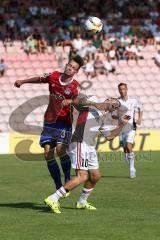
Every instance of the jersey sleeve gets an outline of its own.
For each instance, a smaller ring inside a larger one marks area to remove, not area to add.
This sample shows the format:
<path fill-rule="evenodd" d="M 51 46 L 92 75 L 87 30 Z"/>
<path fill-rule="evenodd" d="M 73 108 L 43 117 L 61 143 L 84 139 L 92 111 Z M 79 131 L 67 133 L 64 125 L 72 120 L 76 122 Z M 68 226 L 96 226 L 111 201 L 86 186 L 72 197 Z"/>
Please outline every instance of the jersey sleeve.
<path fill-rule="evenodd" d="M 142 103 L 138 100 L 136 98 L 135 105 L 135 111 L 138 112 L 142 112 L 143 111 L 143 107 Z"/>
<path fill-rule="evenodd" d="M 51 73 L 45 73 L 41 76 L 40 77 L 40 81 L 43 83 L 49 83 L 50 79 L 50 77 Z"/>

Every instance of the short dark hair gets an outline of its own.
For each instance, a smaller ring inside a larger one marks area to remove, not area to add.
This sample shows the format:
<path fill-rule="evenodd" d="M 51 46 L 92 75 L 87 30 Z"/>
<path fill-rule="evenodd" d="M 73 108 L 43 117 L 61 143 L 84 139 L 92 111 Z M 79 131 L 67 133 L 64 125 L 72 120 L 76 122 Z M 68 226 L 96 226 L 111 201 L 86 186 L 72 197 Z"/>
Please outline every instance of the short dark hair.
<path fill-rule="evenodd" d="M 69 59 L 69 62 L 73 60 L 74 61 L 79 64 L 79 68 L 80 68 L 84 65 L 84 61 L 83 58 L 78 55 L 75 56 Z"/>
<path fill-rule="evenodd" d="M 121 86 L 125 86 L 127 89 L 127 84 L 125 83 L 120 83 L 118 86 L 118 90 Z"/>

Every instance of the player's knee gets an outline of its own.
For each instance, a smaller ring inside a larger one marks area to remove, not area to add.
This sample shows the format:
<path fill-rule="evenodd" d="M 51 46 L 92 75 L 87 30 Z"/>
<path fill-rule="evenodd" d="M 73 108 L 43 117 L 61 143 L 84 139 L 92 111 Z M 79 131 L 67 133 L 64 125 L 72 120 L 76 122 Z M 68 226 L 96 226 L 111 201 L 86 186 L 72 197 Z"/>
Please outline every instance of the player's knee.
<path fill-rule="evenodd" d="M 127 148 L 127 153 L 132 153 L 132 148 Z"/>
<path fill-rule="evenodd" d="M 127 146 L 126 149 L 126 150 L 127 153 L 131 153 L 132 151 L 132 147 L 131 146 Z"/>
<path fill-rule="evenodd" d="M 99 174 L 101 173 L 97 174 L 96 178 L 96 182 L 98 182 L 101 178 L 101 174 Z"/>
<path fill-rule="evenodd" d="M 56 152 L 59 158 L 60 158 L 66 155 L 66 149 L 56 148 Z"/>
<path fill-rule="evenodd" d="M 83 183 L 88 180 L 88 174 L 86 171 L 85 173 L 81 173 L 78 175 L 79 183 L 79 184 Z"/>
<path fill-rule="evenodd" d="M 49 155 L 49 151 L 50 153 L 49 149 L 45 149 L 44 154 L 45 159 L 47 160 Z"/>
<path fill-rule="evenodd" d="M 54 158 L 54 155 L 51 149 L 45 149 L 44 154 L 45 159 L 46 161 L 50 160 Z"/>
<path fill-rule="evenodd" d="M 44 155 L 46 161 L 50 160 L 50 156 L 49 152 L 45 152 Z"/>
<path fill-rule="evenodd" d="M 100 180 L 101 176 L 100 172 L 97 173 L 91 176 L 91 179 L 92 183 L 96 183 Z"/>
<path fill-rule="evenodd" d="M 60 159 L 66 156 L 68 154 L 65 152 L 58 152 L 57 154 Z"/>

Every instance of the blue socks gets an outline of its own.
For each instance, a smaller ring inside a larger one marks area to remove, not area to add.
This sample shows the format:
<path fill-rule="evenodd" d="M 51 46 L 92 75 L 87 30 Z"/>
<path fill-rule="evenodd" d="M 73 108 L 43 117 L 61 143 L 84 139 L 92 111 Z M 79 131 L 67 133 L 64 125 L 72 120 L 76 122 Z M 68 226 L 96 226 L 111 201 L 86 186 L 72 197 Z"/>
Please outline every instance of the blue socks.
<path fill-rule="evenodd" d="M 71 166 L 71 162 L 70 157 L 66 154 L 65 156 L 61 157 L 60 158 L 61 162 L 61 166 L 64 174 L 65 179 L 65 183 L 69 181 L 70 179 L 70 174 Z"/>
<path fill-rule="evenodd" d="M 52 178 L 53 179 L 56 186 L 57 191 L 61 186 L 62 188 L 61 175 L 60 170 L 56 160 L 49 160 L 51 161 L 47 161 L 47 163 L 48 169 Z"/>

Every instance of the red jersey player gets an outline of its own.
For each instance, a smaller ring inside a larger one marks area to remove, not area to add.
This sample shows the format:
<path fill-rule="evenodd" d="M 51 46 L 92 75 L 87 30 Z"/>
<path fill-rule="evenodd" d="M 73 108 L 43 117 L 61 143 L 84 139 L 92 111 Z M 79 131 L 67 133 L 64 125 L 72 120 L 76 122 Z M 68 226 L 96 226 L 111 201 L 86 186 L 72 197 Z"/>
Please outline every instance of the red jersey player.
<path fill-rule="evenodd" d="M 44 124 L 42 134 L 41 132 L 40 144 L 44 149 L 44 153 L 48 168 L 51 175 L 55 183 L 57 190 L 62 186 L 60 170 L 58 165 L 55 159 L 54 152 L 55 148 L 58 155 L 60 157 L 61 163 L 65 178 L 65 182 L 70 181 L 70 176 L 71 162 L 69 157 L 66 152 L 67 147 L 70 142 L 72 131 L 72 115 L 71 106 L 62 106 L 62 101 L 65 99 L 70 99 L 76 97 L 78 94 L 79 83 L 74 79 L 74 76 L 78 71 L 83 64 L 83 59 L 79 56 L 75 56 L 74 58 L 70 59 L 65 68 L 64 72 L 62 73 L 55 71 L 51 73 L 45 74 L 41 77 L 36 77 L 24 80 L 17 80 L 14 85 L 14 86 L 19 88 L 22 85 L 26 83 L 48 83 L 50 95 L 49 96 L 49 103 L 46 111 L 44 117 Z"/>

